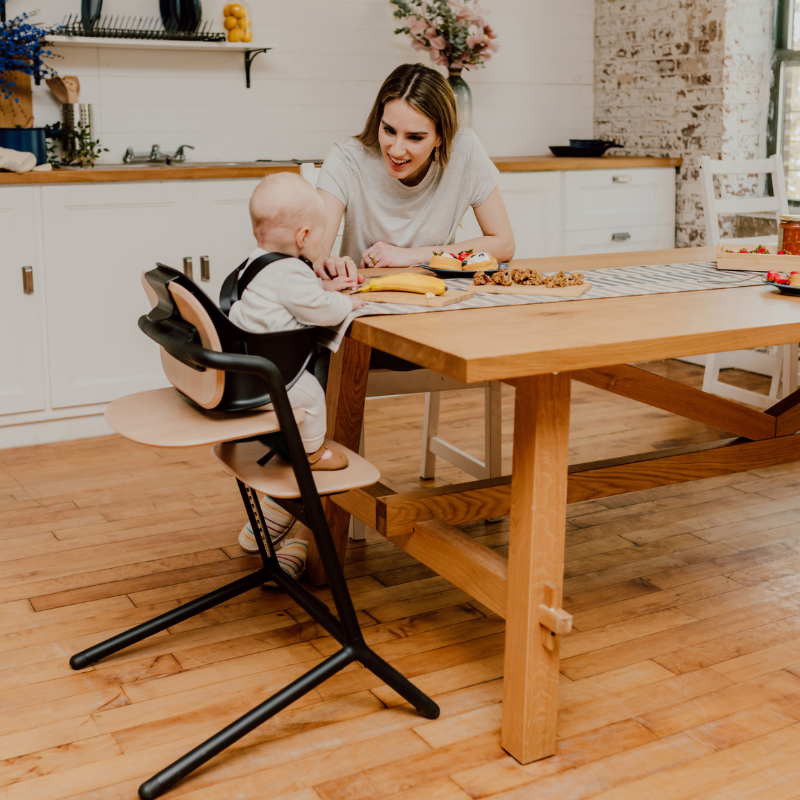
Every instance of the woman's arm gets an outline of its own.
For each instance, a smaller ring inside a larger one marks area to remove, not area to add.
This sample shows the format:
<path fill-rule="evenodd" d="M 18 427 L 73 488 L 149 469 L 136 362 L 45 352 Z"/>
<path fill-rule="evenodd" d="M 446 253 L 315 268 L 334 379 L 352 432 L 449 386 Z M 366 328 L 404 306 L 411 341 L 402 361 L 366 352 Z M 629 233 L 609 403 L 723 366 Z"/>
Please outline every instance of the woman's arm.
<path fill-rule="evenodd" d="M 515 239 L 502 194 L 497 185 L 484 203 L 474 208 L 475 215 L 484 235 L 459 243 L 458 247 L 460 251 L 472 249 L 476 252 L 489 252 L 499 261 L 507 261 L 513 258 L 515 250 Z M 399 267 L 422 263 L 430 260 L 434 251 L 440 251 L 444 248 L 442 244 L 413 248 L 401 248 L 382 242 L 377 242 L 361 255 L 361 267 Z"/>
<path fill-rule="evenodd" d="M 330 254 L 335 242 L 345 209 L 344 204 L 336 197 L 326 190 L 318 189 L 318 193 L 322 199 L 326 216 L 326 228 L 322 242 L 322 246 L 324 254 Z M 350 278 L 359 283 L 365 280 L 357 275 L 355 263 L 349 259 L 344 259 L 337 256 L 327 256 L 320 264 L 315 264 L 315 272 L 324 281 L 334 278 Z"/>

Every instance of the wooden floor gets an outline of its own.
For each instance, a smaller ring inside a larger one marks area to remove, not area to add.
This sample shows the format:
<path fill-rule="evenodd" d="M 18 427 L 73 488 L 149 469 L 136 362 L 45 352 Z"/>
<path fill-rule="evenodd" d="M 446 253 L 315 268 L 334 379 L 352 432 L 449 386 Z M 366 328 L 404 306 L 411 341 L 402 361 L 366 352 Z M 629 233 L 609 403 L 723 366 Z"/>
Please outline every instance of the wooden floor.
<path fill-rule="evenodd" d="M 166 795 L 194 800 L 372 800 L 636 798 L 800 799 L 800 464 L 789 465 L 569 506 L 564 606 L 574 615 L 574 632 L 563 639 L 558 751 L 555 757 L 521 767 L 499 747 L 503 663 L 503 621 L 374 533 L 349 548 L 346 576 L 369 643 L 437 700 L 443 710 L 439 721 L 421 720 L 366 670 L 353 666 L 253 733 Z M 110 437 L 0 452 L 0 799 L 134 800 L 140 782 L 333 651 L 335 644 L 282 594 L 261 588 L 79 673 L 70 671 L 67 657 L 84 647 L 235 578 L 256 566 L 235 544 L 244 516 L 234 484 L 212 460 L 208 449 L 159 451 Z M 720 432 L 575 383 L 571 460 L 582 461 L 721 437 Z M 394 489 L 417 486 L 422 397 L 369 401 L 366 453 Z M 446 396 L 440 435 L 479 453 L 483 428 L 481 391 Z M 476 538 L 504 552 L 508 529 L 507 520 L 463 527 Z M 699 369 L 669 361 L 649 368 L 699 384 Z M 504 399 L 506 458 L 510 458 L 511 394 Z M 459 472 L 440 465 L 438 481 L 459 480 Z"/>

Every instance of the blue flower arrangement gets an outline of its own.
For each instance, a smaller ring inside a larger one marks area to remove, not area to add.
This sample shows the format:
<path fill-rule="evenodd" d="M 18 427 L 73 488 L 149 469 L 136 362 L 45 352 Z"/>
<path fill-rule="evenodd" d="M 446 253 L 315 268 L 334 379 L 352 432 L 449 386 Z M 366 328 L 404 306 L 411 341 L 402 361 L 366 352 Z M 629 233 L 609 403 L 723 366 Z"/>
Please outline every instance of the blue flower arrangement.
<path fill-rule="evenodd" d="M 44 36 L 58 32 L 58 28 L 43 28 L 37 24 L 31 24 L 27 21 L 33 14 L 24 14 L 5 21 L 5 12 L 6 0 L 0 0 L 0 55 L 0 96 L 8 99 L 12 98 L 15 85 L 12 73 L 17 72 L 31 75 L 38 86 L 42 79 L 55 75 L 55 71 L 44 63 L 42 58 L 53 56 L 52 51 L 44 49 Z"/>

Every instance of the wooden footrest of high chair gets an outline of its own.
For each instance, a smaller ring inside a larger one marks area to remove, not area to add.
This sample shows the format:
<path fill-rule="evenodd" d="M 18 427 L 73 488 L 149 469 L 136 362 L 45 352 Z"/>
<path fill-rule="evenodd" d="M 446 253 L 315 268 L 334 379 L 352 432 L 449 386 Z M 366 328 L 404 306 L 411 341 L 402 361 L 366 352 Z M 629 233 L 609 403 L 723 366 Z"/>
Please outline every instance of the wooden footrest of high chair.
<path fill-rule="evenodd" d="M 224 442 L 214 446 L 213 455 L 228 473 L 256 491 L 278 499 L 300 498 L 300 493 L 292 467 L 276 455 L 262 467 L 256 462 L 268 452 L 266 445 L 256 442 Z M 345 469 L 334 471 L 317 471 L 312 473 L 318 493 L 324 495 L 339 493 L 374 484 L 380 477 L 378 470 L 361 456 L 337 443 L 326 439 L 324 444 L 347 454 L 350 463 Z"/>
<path fill-rule="evenodd" d="M 111 403 L 107 408 L 105 414 L 106 421 L 116 432 L 133 441 L 152 446 L 170 448 L 188 447 L 250 437 L 278 431 L 280 427 L 275 413 L 268 409 L 243 412 L 225 413 L 204 410 L 172 387 L 127 395 Z M 304 420 L 306 414 L 301 410 L 295 410 L 294 415 L 298 424 Z"/>

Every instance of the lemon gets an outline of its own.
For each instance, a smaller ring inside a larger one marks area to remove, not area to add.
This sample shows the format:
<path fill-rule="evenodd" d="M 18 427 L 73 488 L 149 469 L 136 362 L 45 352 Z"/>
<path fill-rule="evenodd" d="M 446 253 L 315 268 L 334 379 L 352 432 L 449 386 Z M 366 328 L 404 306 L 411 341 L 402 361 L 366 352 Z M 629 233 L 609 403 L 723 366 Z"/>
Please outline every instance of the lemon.
<path fill-rule="evenodd" d="M 224 9 L 223 12 L 223 16 L 226 17 L 231 16 L 231 12 L 230 11 L 232 4 L 227 4 Z"/>
<path fill-rule="evenodd" d="M 238 25 L 238 19 L 232 16 L 226 16 L 223 25 L 226 30 L 230 31 Z"/>
<path fill-rule="evenodd" d="M 230 9 L 230 14 L 235 17 L 241 19 L 246 15 L 246 11 L 242 5 L 238 4 L 231 4 Z"/>
<path fill-rule="evenodd" d="M 252 41 L 252 35 L 251 30 L 247 29 L 244 34 L 242 40 L 243 42 L 248 43 Z"/>
<path fill-rule="evenodd" d="M 243 40 L 244 35 L 244 31 L 240 28 L 236 27 L 229 31 L 227 37 L 229 42 L 239 42 Z"/>

